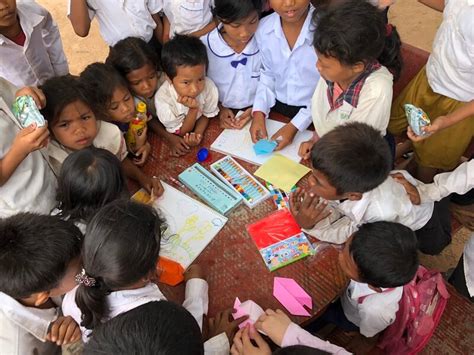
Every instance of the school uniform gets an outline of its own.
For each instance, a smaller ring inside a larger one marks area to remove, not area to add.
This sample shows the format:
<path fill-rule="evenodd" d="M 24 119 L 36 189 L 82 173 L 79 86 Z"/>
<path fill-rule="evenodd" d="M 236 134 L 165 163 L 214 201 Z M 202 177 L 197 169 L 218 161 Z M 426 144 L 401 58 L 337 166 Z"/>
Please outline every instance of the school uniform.
<path fill-rule="evenodd" d="M 380 221 L 387 221 L 401 223 L 414 231 L 417 236 L 420 250 L 428 254 L 437 254 L 451 241 L 449 212 L 446 201 L 434 203 L 429 201 L 416 205 L 412 204 L 403 186 L 389 176 L 384 182 L 374 189 L 363 194 L 360 200 L 331 201 L 329 206 L 332 211 L 331 215 L 318 223 L 312 228 L 304 231 L 320 240 L 338 244 L 344 243 L 362 224 Z M 419 182 L 404 171 L 397 171 L 402 173 L 415 187 Z"/>
<path fill-rule="evenodd" d="M 175 34 L 189 34 L 200 30 L 210 23 L 213 18 L 211 9 L 214 5 L 214 0 L 163 0 L 163 11 L 170 24 L 170 30 L 169 35 L 170 39 L 173 38 Z"/>
<path fill-rule="evenodd" d="M 403 105 L 409 103 L 422 108 L 433 122 L 437 118 L 450 114 L 474 98 L 474 34 L 472 22 L 474 15 L 474 0 L 445 0 L 445 7 L 443 13 L 443 20 L 434 39 L 432 51 L 426 65 L 415 77 L 396 99 L 393 104 L 389 126 L 389 131 L 395 135 L 401 134 L 407 130 L 407 122 Z M 474 133 L 474 115 L 441 131 L 422 141 L 413 143 L 416 162 L 423 166 L 445 170 L 451 170 L 457 166 L 460 158 L 469 145 Z"/>
<path fill-rule="evenodd" d="M 0 76 L 6 79 L 18 87 L 29 86 L 37 86 L 43 84 L 45 80 L 54 76 L 64 75 L 69 73 L 69 69 L 66 57 L 64 53 L 59 30 L 50 13 L 44 8 L 34 2 L 17 2 L 17 13 L 20 24 L 25 37 L 23 45 L 18 44 L 3 35 L 0 35 Z"/>
<path fill-rule="evenodd" d="M 162 9 L 162 0 L 143 0 L 139 1 L 119 0 L 87 0 L 87 5 L 89 9 L 89 17 L 91 21 L 96 16 L 99 24 L 100 33 L 105 42 L 110 46 L 112 46 L 122 39 L 129 37 L 138 37 L 147 42 L 151 41 L 154 35 L 154 31 L 156 24 L 152 16 L 159 13 Z M 71 0 L 69 0 L 68 15 L 70 15 L 71 5 Z"/>
<path fill-rule="evenodd" d="M 317 57 L 312 42 L 315 28 L 312 24 L 312 16 L 315 9 L 311 6 L 294 47 L 290 49 L 281 25 L 281 20 L 278 14 L 274 13 L 261 20 L 256 35 L 257 45 L 261 52 L 263 66 L 253 106 L 253 113 L 258 111 L 263 113 L 267 118 L 272 107 L 277 106 L 281 107 L 281 113 L 291 116 L 291 123 L 299 130 L 305 130 L 312 122 L 310 104 L 312 96 L 320 78 L 319 72 L 316 67 Z"/>
<path fill-rule="evenodd" d="M 61 354 L 61 348 L 54 343 L 46 340 L 50 325 L 59 317 L 59 307 L 44 309 L 24 306 L 16 300 L 0 291 L 0 353 L 11 355 L 40 355 Z"/>
<path fill-rule="evenodd" d="M 349 285 L 341 298 L 341 303 L 344 314 L 350 322 L 358 326 L 361 334 L 367 337 L 371 337 L 379 333 L 385 329 L 395 321 L 396 315 L 399 308 L 399 302 L 403 294 L 403 287 L 399 287 L 392 289 L 382 289 L 383 292 L 377 292 L 372 289 L 365 283 L 361 283 L 351 280 Z"/>
<path fill-rule="evenodd" d="M 389 121 L 393 90 L 393 76 L 386 68 L 377 63 L 369 66 L 376 67 L 363 73 L 344 91 L 339 88 L 337 83 L 329 82 L 323 79 L 319 80 L 317 87 L 312 98 L 312 119 L 317 135 L 321 137 L 336 127 L 351 122 L 362 122 L 371 126 L 380 131 L 383 136 L 385 136 L 387 126 Z"/>
<path fill-rule="evenodd" d="M 127 156 L 127 147 L 122 133 L 118 127 L 111 123 L 99 120 L 97 122 L 97 134 L 93 141 L 93 147 L 100 148 L 107 150 L 112 153 L 122 162 Z M 48 144 L 47 151 L 52 168 L 57 177 L 59 175 L 62 164 L 69 154 L 73 153 L 73 150 L 65 147 L 53 138 Z"/>
<path fill-rule="evenodd" d="M 48 163 L 48 158 L 45 149 L 32 152 L 26 156 L 24 160 L 20 163 L 11 176 L 0 188 L 0 218 L 8 217 L 16 214 L 20 212 L 30 212 L 42 214 L 49 214 L 56 204 L 55 196 L 57 184 L 56 179 Z M 0 78 L 0 159 L 3 159 L 11 148 L 16 136 L 22 130 L 20 125 L 10 110 L 14 101 L 15 93 L 17 88 L 2 78 Z"/>
<path fill-rule="evenodd" d="M 255 96 L 260 76 L 261 62 L 260 52 L 254 35 L 241 53 L 236 53 L 227 43 L 220 32 L 224 29 L 220 26 L 201 38 L 202 41 L 206 47 L 209 61 L 207 76 L 214 82 L 218 89 L 219 95 L 219 100 L 223 107 L 239 110 L 248 108 L 252 106 Z"/>
<path fill-rule="evenodd" d="M 180 129 L 189 110 L 187 106 L 178 103 L 178 95 L 173 85 L 169 81 L 165 81 L 158 90 L 155 96 L 155 105 L 158 118 L 165 127 L 168 132 L 176 134 L 180 134 Z M 215 117 L 219 113 L 218 102 L 218 91 L 216 86 L 210 79 L 206 77 L 204 90 L 196 98 L 199 104 L 199 110 L 196 120 L 203 116 L 210 118 Z"/>

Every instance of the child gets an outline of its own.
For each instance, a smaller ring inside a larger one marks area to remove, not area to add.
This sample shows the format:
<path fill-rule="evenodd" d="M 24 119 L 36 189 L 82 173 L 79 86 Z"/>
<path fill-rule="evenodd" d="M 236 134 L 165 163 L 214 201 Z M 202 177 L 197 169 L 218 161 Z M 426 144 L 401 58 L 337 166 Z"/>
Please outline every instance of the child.
<path fill-rule="evenodd" d="M 85 233 L 85 229 L 88 222 L 101 207 L 113 201 L 127 196 L 127 185 L 121 169 L 121 162 L 110 152 L 104 149 L 96 148 L 91 146 L 72 153 L 67 157 L 62 165 L 58 180 L 57 199 L 59 203 L 59 216 L 74 223 Z"/>
<path fill-rule="evenodd" d="M 451 241 L 451 226 L 447 199 L 436 203 L 425 203 L 418 206 L 413 205 L 402 186 L 389 176 L 391 165 L 391 154 L 389 146 L 377 130 L 363 123 L 353 122 L 333 129 L 316 142 L 312 149 L 313 184 L 306 193 L 299 189 L 291 196 L 291 210 L 299 224 L 310 234 L 321 240 L 337 243 L 343 243 L 364 223 L 380 221 L 398 222 L 416 231 L 420 250 L 425 254 L 435 255 L 441 252 Z M 418 184 L 408 173 L 402 172 L 412 183 Z M 320 199 L 331 201 L 330 214 L 326 209 L 328 202 Z"/>
<path fill-rule="evenodd" d="M 101 325 L 95 329 L 90 341 L 85 346 L 85 354 L 160 354 L 175 355 L 190 354 L 204 354 L 204 350 L 199 326 L 191 314 L 181 306 L 167 301 L 151 301 L 121 314 Z"/>
<path fill-rule="evenodd" d="M 156 262 L 159 256 L 161 232 L 166 223 L 152 207 L 129 201 L 117 200 L 101 208 L 88 224 L 82 252 L 84 270 L 78 277 L 79 285 L 65 296 L 62 307 L 64 314 L 72 316 L 81 326 L 84 341 L 87 342 L 92 331 L 103 322 L 150 301 L 157 301 L 166 299 L 154 282 L 156 270 Z M 207 292 L 208 286 L 206 281 L 199 277 L 198 270 L 188 269 L 185 304 L 201 325 L 203 316 L 207 311 L 208 299 Z"/>
<path fill-rule="evenodd" d="M 125 78 L 121 76 L 115 68 L 109 64 L 99 63 L 94 63 L 87 66 L 85 70 L 80 75 L 80 81 L 84 87 L 84 92 L 93 110 L 100 119 L 114 123 L 120 130 L 125 135 L 129 129 L 130 122 L 136 117 L 136 111 L 133 97 L 129 90 Z M 133 161 L 136 165 L 141 166 L 145 163 L 151 150 L 151 146 L 147 140 L 147 128 L 145 127 L 140 135 L 135 134 L 135 141 L 133 145 L 128 144 L 128 151 L 135 157 Z"/>
<path fill-rule="evenodd" d="M 206 75 L 208 60 L 205 45 L 196 37 L 177 35 L 163 46 L 162 57 L 162 65 L 166 76 L 166 80 L 155 95 L 155 103 L 159 120 L 163 123 L 167 131 L 183 137 L 185 142 L 189 146 L 199 146 L 210 119 L 219 113 L 218 102 L 218 91 L 215 85 Z"/>
<path fill-rule="evenodd" d="M 395 135 L 399 135 L 406 131 L 408 125 L 403 106 L 408 103 L 424 109 L 434 125 L 440 117 L 448 115 L 474 99 L 474 58 L 472 50 L 474 43 L 474 37 L 472 33 L 472 19 L 474 15 L 474 4 L 468 0 L 453 1 L 449 0 L 437 0 L 431 1 L 421 0 L 419 1 L 443 12 L 443 19 L 435 38 L 432 51 L 427 64 L 417 75 L 396 99 L 393 105 L 388 130 Z M 460 158 L 470 144 L 474 130 L 474 115 L 469 118 L 461 121 L 425 140 L 414 143 L 415 158 L 418 165 L 416 177 L 425 182 L 431 182 L 435 174 L 441 170 L 452 170 L 459 162 Z"/>
<path fill-rule="evenodd" d="M 163 0 L 163 11 L 164 15 L 163 20 L 163 43 L 167 42 L 177 34 L 185 35 L 186 34 L 199 38 L 205 35 L 211 31 L 216 27 L 216 23 L 213 18 L 211 8 L 214 4 L 214 0 Z"/>
<path fill-rule="evenodd" d="M 156 52 L 145 42 L 138 38 L 129 37 L 120 41 L 112 47 L 106 62 L 114 66 L 127 81 L 131 92 L 136 98 L 136 102 L 140 100 L 146 103 L 148 110 L 152 117 L 148 124 L 151 130 L 166 140 L 170 146 L 170 153 L 174 156 L 181 156 L 187 154 L 189 150 L 189 146 L 185 143 L 183 138 L 168 132 L 157 118 L 154 97 L 156 92 L 164 80 L 164 76 L 158 71 L 159 65 L 159 59 Z"/>
<path fill-rule="evenodd" d="M 125 1 L 120 3 L 110 0 L 70 0 L 68 16 L 76 34 L 81 37 L 86 37 L 89 33 L 91 22 L 95 15 L 99 23 L 101 36 L 109 46 L 113 46 L 121 39 L 132 36 L 141 38 L 145 41 L 159 47 L 159 42 L 161 42 L 163 30 L 162 22 L 159 14 L 162 9 L 162 1 L 158 0 L 132 1 Z"/>
<path fill-rule="evenodd" d="M 248 325 L 240 330 L 234 338 L 232 349 L 232 354 L 270 354 L 270 348 L 260 335 L 257 330 L 264 332 L 276 345 L 286 348 L 296 345 L 309 345 L 311 350 L 308 354 L 350 354 L 342 348 L 332 344 L 317 337 L 312 335 L 290 320 L 290 319 L 283 311 L 279 310 L 274 311 L 268 308 L 255 324 L 255 327 Z M 297 352 L 288 352 L 288 354 L 300 354 Z M 252 344 L 250 340 L 251 338 L 257 346 Z"/>
<path fill-rule="evenodd" d="M 339 302 L 332 304 L 322 317 L 309 326 L 313 331 L 328 322 L 336 324 L 345 331 L 353 331 L 358 330 L 366 337 L 373 337 L 394 322 L 403 292 L 403 286 L 413 279 L 419 266 L 417 250 L 417 239 L 410 229 L 398 223 L 386 222 L 375 222 L 362 225 L 347 241 L 342 251 L 339 255 L 339 263 L 342 270 L 351 280 Z"/>
<path fill-rule="evenodd" d="M 61 315 L 53 299 L 62 295 L 74 287 L 74 276 L 79 267 L 82 233 L 71 223 L 52 216 L 21 213 L 0 221 L 0 349 L 3 354 L 61 354 L 60 345 L 72 343 L 80 339 L 79 326 L 69 317 Z"/>
<path fill-rule="evenodd" d="M 314 18 L 317 29 L 313 42 L 318 58 L 317 67 L 324 80 L 319 81 L 312 99 L 312 115 L 315 132 L 313 139 L 301 145 L 299 154 L 307 160 L 310 156 L 311 147 L 314 142 L 336 126 L 349 122 L 360 121 L 371 125 L 385 135 L 389 119 L 392 100 L 393 82 L 392 72 L 397 79 L 401 69 L 400 39 L 395 28 L 385 26 L 382 13 L 368 2 L 356 0 L 349 0 L 336 5 L 330 6 L 328 10 L 318 12 Z"/>
<path fill-rule="evenodd" d="M 48 127 L 53 138 L 48 146 L 48 156 L 57 176 L 63 162 L 70 153 L 93 145 L 99 148 L 107 149 L 121 160 L 124 173 L 127 177 L 135 180 L 149 192 L 153 191 L 156 196 L 162 195 L 163 189 L 159 179 L 147 176 L 126 157 L 127 151 L 125 142 L 119 129 L 113 124 L 103 121 L 97 121 L 88 101 L 83 92 L 83 88 L 80 84 L 78 78 L 69 75 L 50 79 L 42 86 L 48 104 L 41 111 L 48 123 Z"/>
<path fill-rule="evenodd" d="M 0 76 L 17 86 L 36 86 L 43 83 L 47 79 L 54 76 L 67 74 L 69 70 L 67 60 L 65 56 L 58 27 L 47 10 L 35 2 L 18 2 L 14 0 L 5 0 L 0 3 Z"/>
<path fill-rule="evenodd" d="M 27 211 L 45 214 L 49 214 L 55 206 L 55 199 L 56 179 L 48 164 L 48 157 L 40 150 L 47 145 L 49 133 L 47 127 L 39 127 L 31 126 L 23 128 L 10 110 L 15 99 L 16 87 L 0 77 L 0 217 L 7 217 L 22 211 Z M 40 108 L 44 104 L 44 98 L 41 92 L 34 88 L 24 88 L 18 92 L 18 96 L 29 95 L 33 97 Z"/>
<path fill-rule="evenodd" d="M 209 60 L 208 76 L 216 85 L 219 91 L 220 110 L 219 115 L 221 128 L 241 129 L 251 118 L 251 111 L 260 75 L 261 62 L 260 53 L 254 35 L 257 29 L 262 6 L 262 0 L 215 0 L 214 16 L 221 22 L 219 26 L 201 39 L 206 47 Z M 241 110 L 245 112 L 236 119 L 235 114 Z"/>
<path fill-rule="evenodd" d="M 280 0 L 269 0 L 269 4 L 276 11 L 262 20 L 256 35 L 257 44 L 261 54 L 263 66 L 252 110 L 253 121 L 250 130 L 253 143 L 268 136 L 264 119 L 269 116 L 270 109 L 293 119 L 270 138 L 278 143 L 277 149 L 281 149 L 291 143 L 298 130 L 305 130 L 311 123 L 310 101 L 320 77 L 316 66 L 317 56 L 311 44 L 314 30 L 311 20 L 314 10 L 309 0 L 298 0 L 291 2 Z"/>

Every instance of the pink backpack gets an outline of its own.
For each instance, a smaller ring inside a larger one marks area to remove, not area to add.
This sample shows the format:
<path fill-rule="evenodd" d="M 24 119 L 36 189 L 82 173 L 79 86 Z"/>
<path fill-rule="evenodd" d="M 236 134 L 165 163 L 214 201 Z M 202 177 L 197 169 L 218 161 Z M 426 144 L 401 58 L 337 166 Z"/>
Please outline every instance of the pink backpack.
<path fill-rule="evenodd" d="M 449 295 L 444 281 L 440 273 L 435 271 L 429 271 L 424 266 L 419 266 L 416 276 L 411 282 L 403 287 L 403 294 L 399 304 L 399 308 L 394 323 L 387 328 L 382 335 L 377 346 L 384 350 L 384 354 L 394 354 L 399 355 L 412 354 L 416 354 L 424 348 L 433 334 L 438 324 L 446 306 Z"/>

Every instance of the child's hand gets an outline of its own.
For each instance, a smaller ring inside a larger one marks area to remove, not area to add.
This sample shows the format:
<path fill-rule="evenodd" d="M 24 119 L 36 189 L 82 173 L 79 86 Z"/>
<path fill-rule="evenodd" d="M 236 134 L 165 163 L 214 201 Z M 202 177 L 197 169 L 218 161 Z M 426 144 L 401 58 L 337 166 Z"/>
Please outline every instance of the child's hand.
<path fill-rule="evenodd" d="M 313 140 L 302 142 L 299 148 L 298 154 L 302 159 L 306 160 L 310 158 L 311 156 L 311 151 L 312 147 L 314 144 Z"/>
<path fill-rule="evenodd" d="M 158 177 L 153 177 L 145 176 L 143 180 L 144 181 L 139 181 L 141 186 L 153 197 L 157 197 L 161 196 L 164 192 L 164 189 Z"/>
<path fill-rule="evenodd" d="M 145 145 L 141 146 L 135 153 L 136 158 L 133 159 L 133 163 L 138 166 L 140 166 L 144 165 L 148 157 L 151 150 L 151 145 L 147 142 L 146 141 Z"/>
<path fill-rule="evenodd" d="M 170 145 L 170 155 L 172 156 L 179 157 L 188 154 L 190 149 L 189 145 L 185 142 L 184 138 L 174 134 L 168 134 L 166 139 Z"/>
<path fill-rule="evenodd" d="M 178 102 L 179 103 L 191 109 L 197 109 L 199 108 L 199 104 L 197 100 L 194 98 L 187 96 L 178 96 L 177 100 Z"/>
<path fill-rule="evenodd" d="M 296 191 L 296 192 L 292 194 L 290 202 L 290 210 L 298 224 L 305 229 L 309 229 L 313 228 L 315 224 L 324 219 L 332 212 L 326 209 L 327 205 L 326 201 L 321 199 L 313 193 L 301 192 Z"/>
<path fill-rule="evenodd" d="M 35 102 L 38 108 L 41 109 L 45 107 L 46 103 L 46 98 L 43 92 L 39 88 L 35 87 L 24 87 L 22 88 L 16 92 L 15 97 L 26 96 L 31 96 Z"/>
<path fill-rule="evenodd" d="M 265 117 L 263 113 L 261 112 L 255 112 L 253 116 L 253 118 L 250 129 L 251 138 L 253 143 L 257 143 L 259 140 L 263 139 L 267 139 L 268 135 L 266 128 L 265 121 Z"/>
<path fill-rule="evenodd" d="M 231 355 L 271 355 L 271 350 L 269 346 L 253 326 L 247 325 L 247 326 L 239 330 L 234 337 L 233 344 L 231 348 Z M 253 344 L 251 340 L 253 340 L 256 345 Z"/>
<path fill-rule="evenodd" d="M 38 127 L 34 124 L 31 125 L 21 130 L 16 136 L 13 142 L 11 149 L 21 155 L 25 157 L 32 152 L 43 148 L 47 146 L 48 142 L 49 132 L 47 126 L 42 127 Z"/>
<path fill-rule="evenodd" d="M 271 138 L 272 141 L 276 141 L 278 144 L 275 150 L 280 150 L 287 146 L 287 145 L 291 144 L 298 130 L 293 124 L 289 123 L 288 123 L 277 131 Z"/>
<path fill-rule="evenodd" d="M 46 336 L 46 340 L 56 343 L 59 346 L 73 343 L 77 341 L 81 338 L 81 331 L 79 326 L 72 317 L 68 316 L 69 317 L 59 317 L 56 321 L 52 322 L 50 326 L 50 330 Z"/>
<path fill-rule="evenodd" d="M 231 313 L 232 313 L 232 309 L 228 309 L 219 313 L 213 318 L 209 318 L 209 330 L 208 335 L 209 339 L 224 332 L 225 332 L 229 340 L 230 344 L 238 328 L 238 325 L 248 319 L 248 316 L 244 316 L 237 319 L 233 320 Z"/>
<path fill-rule="evenodd" d="M 234 119 L 236 129 L 242 129 L 252 118 L 252 107 L 250 107 L 242 113 L 239 117 Z"/>
<path fill-rule="evenodd" d="M 415 134 L 410 126 L 408 126 L 407 131 L 407 135 L 410 140 L 414 142 L 419 142 L 424 140 L 428 138 L 433 134 L 445 128 L 444 120 L 446 119 L 446 116 L 440 116 L 434 121 L 429 125 L 421 128 L 422 130 L 425 134 L 423 135 L 417 135 Z"/>
<path fill-rule="evenodd" d="M 201 134 L 197 134 L 193 132 L 189 132 L 191 133 L 186 133 L 183 138 L 184 138 L 184 142 L 189 146 L 192 147 L 196 146 L 200 144 L 202 140 L 202 136 Z"/>
<path fill-rule="evenodd" d="M 264 332 L 271 338 L 273 342 L 279 346 L 281 346 L 284 336 L 289 325 L 292 323 L 289 317 L 282 311 L 278 309 L 275 311 L 269 309 L 265 311 L 265 313 L 260 316 L 258 320 L 255 324 L 256 329 Z"/>
<path fill-rule="evenodd" d="M 195 278 L 202 279 L 206 280 L 204 273 L 201 266 L 197 264 L 194 264 L 190 266 L 186 270 L 184 274 L 184 279 L 186 282 L 191 279 Z"/>
<path fill-rule="evenodd" d="M 391 176 L 394 180 L 402 185 L 407 193 L 412 204 L 416 205 L 420 205 L 421 201 L 421 198 L 418 189 L 413 185 L 405 178 L 403 174 L 399 173 L 394 173 L 396 174 L 391 174 Z"/>
<path fill-rule="evenodd" d="M 228 108 L 222 107 L 219 112 L 219 117 L 220 127 L 224 129 L 236 129 L 235 122 L 235 116 L 232 110 Z"/>

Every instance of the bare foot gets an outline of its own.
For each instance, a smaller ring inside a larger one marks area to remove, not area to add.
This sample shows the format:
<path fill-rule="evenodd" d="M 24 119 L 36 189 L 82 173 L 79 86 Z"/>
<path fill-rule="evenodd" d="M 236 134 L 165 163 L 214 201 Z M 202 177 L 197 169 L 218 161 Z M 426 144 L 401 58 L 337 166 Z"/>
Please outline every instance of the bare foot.
<path fill-rule="evenodd" d="M 201 134 L 197 134 L 193 132 L 189 133 L 188 133 L 183 137 L 186 144 L 191 147 L 196 146 L 200 144 L 202 140 L 202 136 Z"/>

